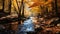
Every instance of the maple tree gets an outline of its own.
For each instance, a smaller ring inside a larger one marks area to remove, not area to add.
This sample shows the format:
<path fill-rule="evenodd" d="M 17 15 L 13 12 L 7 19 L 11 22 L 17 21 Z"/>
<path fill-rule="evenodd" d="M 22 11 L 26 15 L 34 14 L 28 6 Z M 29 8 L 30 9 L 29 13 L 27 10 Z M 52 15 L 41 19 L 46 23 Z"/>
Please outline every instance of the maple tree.
<path fill-rule="evenodd" d="M 33 0 L 34 3 L 28 8 L 39 6 L 42 5 L 46 6 L 44 5 L 46 5 L 50 4 L 52 1 L 53 0 L 48 0 L 45 2 L 38 0 Z"/>

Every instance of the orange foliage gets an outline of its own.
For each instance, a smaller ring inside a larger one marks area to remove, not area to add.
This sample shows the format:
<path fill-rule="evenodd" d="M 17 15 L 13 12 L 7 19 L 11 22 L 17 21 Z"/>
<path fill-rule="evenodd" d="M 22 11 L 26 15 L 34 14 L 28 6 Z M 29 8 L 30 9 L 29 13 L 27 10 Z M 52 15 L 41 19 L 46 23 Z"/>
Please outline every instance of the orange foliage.
<path fill-rule="evenodd" d="M 51 3 L 52 1 L 53 0 L 49 0 L 45 2 L 38 0 L 33 0 L 34 3 L 29 7 L 29 8 L 41 5 L 47 5 Z"/>
<path fill-rule="evenodd" d="M 39 3 L 34 3 L 28 8 L 34 7 L 39 5 Z"/>

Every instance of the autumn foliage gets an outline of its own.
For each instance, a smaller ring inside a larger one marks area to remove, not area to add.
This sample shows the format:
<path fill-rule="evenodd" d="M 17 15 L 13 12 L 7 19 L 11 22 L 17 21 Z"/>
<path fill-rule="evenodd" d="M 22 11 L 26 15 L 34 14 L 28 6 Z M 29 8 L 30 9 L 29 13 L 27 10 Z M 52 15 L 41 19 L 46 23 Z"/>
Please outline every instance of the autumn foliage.
<path fill-rule="evenodd" d="M 49 4 L 53 1 L 52 0 L 48 0 L 45 2 L 44 2 L 41 0 L 33 0 L 34 3 L 29 7 L 29 8 L 37 6 L 44 5 L 44 6 Z"/>

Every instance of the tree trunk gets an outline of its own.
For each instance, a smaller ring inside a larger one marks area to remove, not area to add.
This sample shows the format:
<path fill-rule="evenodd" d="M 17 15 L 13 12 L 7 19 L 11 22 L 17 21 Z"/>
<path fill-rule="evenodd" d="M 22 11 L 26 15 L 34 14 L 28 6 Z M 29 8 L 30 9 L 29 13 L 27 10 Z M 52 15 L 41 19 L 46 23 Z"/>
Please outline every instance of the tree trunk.
<path fill-rule="evenodd" d="M 57 0 L 55 0 L 55 9 L 56 15 L 58 18 L 58 11 Z"/>

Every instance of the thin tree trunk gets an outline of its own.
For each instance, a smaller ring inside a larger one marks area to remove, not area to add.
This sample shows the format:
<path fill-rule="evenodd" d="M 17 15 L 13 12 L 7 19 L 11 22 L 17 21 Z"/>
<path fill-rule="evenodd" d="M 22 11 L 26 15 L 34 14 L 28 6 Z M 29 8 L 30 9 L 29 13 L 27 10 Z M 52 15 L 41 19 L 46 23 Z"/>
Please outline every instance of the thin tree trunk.
<path fill-rule="evenodd" d="M 11 0 L 9 0 L 10 4 L 9 2 L 9 13 L 8 14 L 12 13 L 11 12 Z"/>
<path fill-rule="evenodd" d="M 4 11 L 4 1 L 6 0 L 3 0 L 3 13 Z"/>
<path fill-rule="evenodd" d="M 55 9 L 56 15 L 58 18 L 58 9 L 57 4 L 57 0 L 55 0 Z"/>
<path fill-rule="evenodd" d="M 24 21 L 23 17 L 24 19 L 24 4 L 23 0 L 22 1 L 22 21 Z"/>

